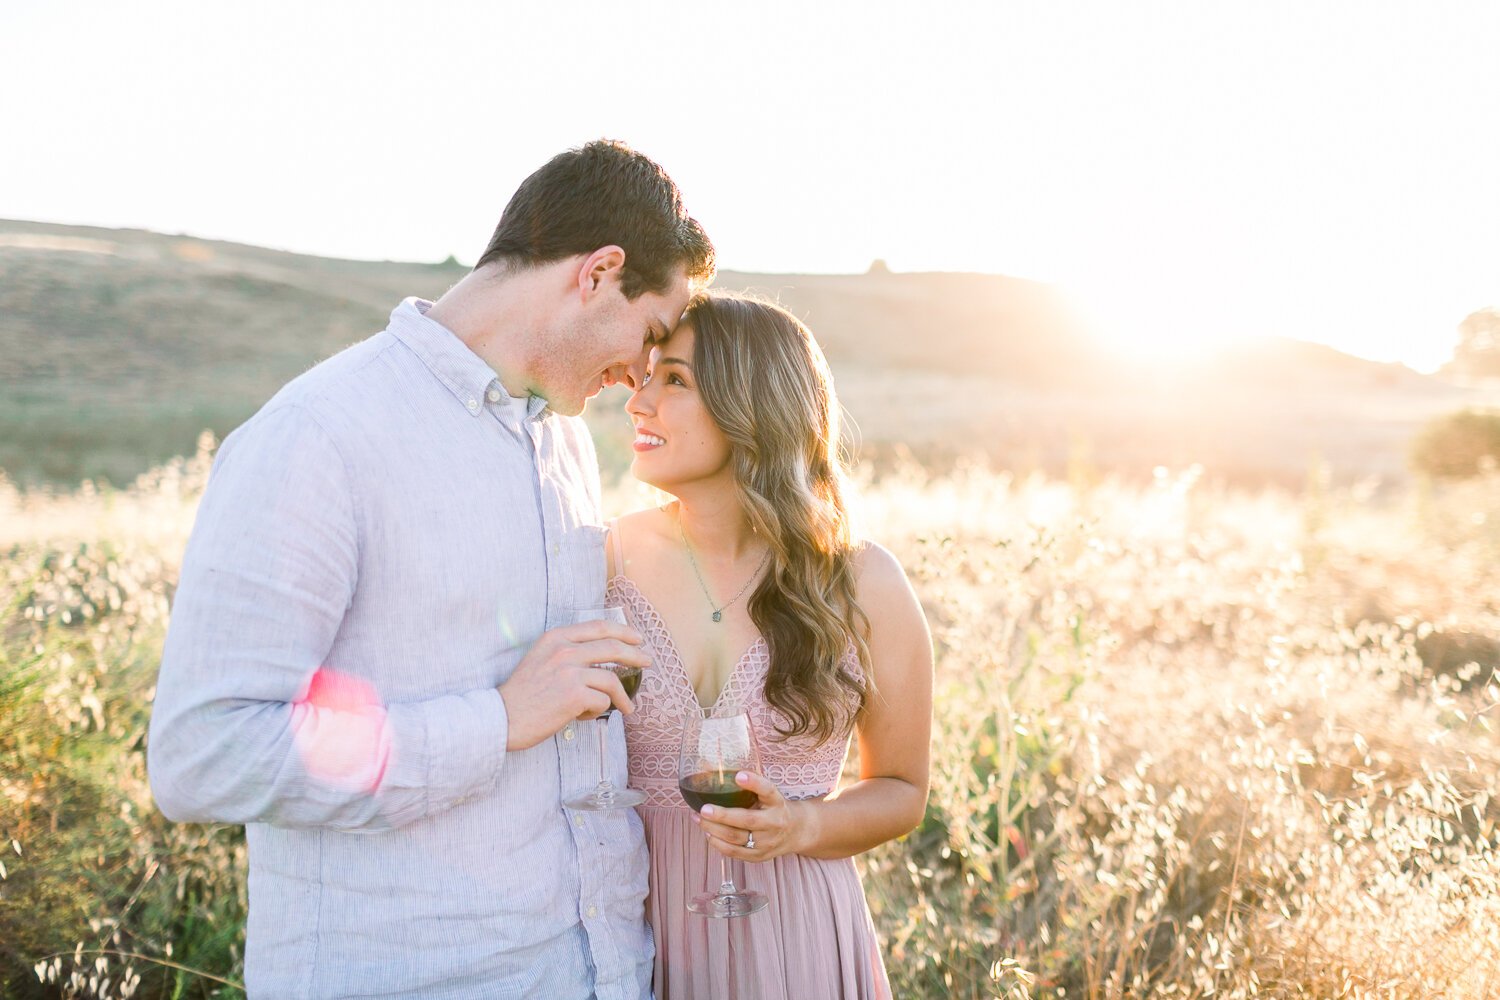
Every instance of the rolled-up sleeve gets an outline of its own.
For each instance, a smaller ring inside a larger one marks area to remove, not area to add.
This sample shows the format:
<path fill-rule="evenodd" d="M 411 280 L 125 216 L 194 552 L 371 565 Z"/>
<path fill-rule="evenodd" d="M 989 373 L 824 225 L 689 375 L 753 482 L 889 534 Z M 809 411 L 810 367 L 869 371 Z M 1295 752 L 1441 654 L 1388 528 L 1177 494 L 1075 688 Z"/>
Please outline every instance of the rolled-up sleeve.
<path fill-rule="evenodd" d="M 360 562 L 359 501 L 340 451 L 312 413 L 295 404 L 266 410 L 225 441 L 214 467 L 184 560 L 158 681 L 148 747 L 149 780 L 159 807 L 170 819 L 377 831 L 405 825 L 494 787 L 504 760 L 508 721 L 498 690 L 488 688 L 413 702 L 383 703 L 372 686 L 361 682 L 359 664 L 328 665 L 326 660 L 354 597 Z M 340 683 L 317 685 L 319 671 L 332 671 Z"/>

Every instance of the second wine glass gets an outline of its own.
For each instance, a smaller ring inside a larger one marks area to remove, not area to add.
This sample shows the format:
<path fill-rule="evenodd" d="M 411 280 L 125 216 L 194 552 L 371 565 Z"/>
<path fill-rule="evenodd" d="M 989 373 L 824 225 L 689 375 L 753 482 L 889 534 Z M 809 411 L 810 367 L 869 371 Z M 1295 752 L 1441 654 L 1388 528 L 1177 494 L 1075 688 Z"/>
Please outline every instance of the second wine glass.
<path fill-rule="evenodd" d="M 679 789 L 686 803 L 698 812 L 708 803 L 720 807 L 747 808 L 755 804 L 756 794 L 738 786 L 734 778 L 740 770 L 760 771 L 759 755 L 753 739 L 749 716 L 742 711 L 720 716 L 706 715 L 701 711 L 688 713 L 684 721 L 679 760 Z M 766 907 L 768 900 L 762 893 L 736 888 L 730 872 L 727 858 L 721 855 L 721 883 L 717 891 L 696 896 L 688 902 L 688 910 L 713 918 L 732 918 L 750 915 Z"/>
<path fill-rule="evenodd" d="M 600 780 L 592 790 L 566 800 L 564 804 L 570 808 L 591 811 L 600 811 L 635 806 L 647 801 L 644 793 L 634 789 L 617 787 L 609 780 L 607 768 L 607 737 L 610 719 L 614 711 L 612 706 L 598 717 L 600 774 Z M 642 674 L 641 668 L 612 663 L 600 663 L 595 666 L 613 671 L 619 679 L 628 697 L 633 699 L 639 687 Z M 624 610 L 619 607 L 581 608 L 574 613 L 574 622 L 607 620 L 626 625 Z"/>

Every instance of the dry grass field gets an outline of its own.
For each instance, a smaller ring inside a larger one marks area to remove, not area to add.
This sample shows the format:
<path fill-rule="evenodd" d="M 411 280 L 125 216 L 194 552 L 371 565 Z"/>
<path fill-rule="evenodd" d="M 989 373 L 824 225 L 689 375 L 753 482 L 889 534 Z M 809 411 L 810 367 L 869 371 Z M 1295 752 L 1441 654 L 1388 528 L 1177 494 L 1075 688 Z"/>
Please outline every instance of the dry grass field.
<path fill-rule="evenodd" d="M 1131 998 L 1135 997 L 1484 998 L 1500 994 L 1500 864 L 1495 854 L 1500 745 L 1492 729 L 1500 682 L 1500 478 L 1433 484 L 1406 473 L 1410 439 L 1428 419 L 1486 399 L 1483 392 L 1304 344 L 1265 339 L 1217 356 L 1166 363 L 1104 352 L 1080 333 L 1053 292 L 1027 281 L 976 275 L 856 275 L 720 275 L 719 284 L 776 297 L 808 321 L 825 345 L 858 441 L 861 523 L 905 563 L 933 626 L 938 665 L 932 801 L 920 829 L 861 860 L 898 998 Z M 180 237 L 0 221 L 0 765 L 0 997 L 190 997 L 240 996 L 245 850 L 239 829 L 168 825 L 153 808 L 144 774 L 146 724 L 179 561 L 215 444 L 296 372 L 377 329 L 402 294 L 437 295 L 464 271 L 459 265 L 344 262 Z M 629 434 L 613 389 L 588 408 L 616 513 L 653 501 L 624 480 Z"/>
<path fill-rule="evenodd" d="M 1500 744 L 1492 730 L 1500 643 L 1500 481 L 1382 491 L 1313 482 L 1304 493 L 1216 487 L 1190 467 L 1131 484 L 1105 475 L 1016 478 L 978 463 L 892 469 L 861 481 L 861 522 L 905 563 L 934 627 L 938 664 L 932 800 L 922 827 L 861 861 L 898 998 L 1138 997 L 1483 998 L 1500 994 L 1500 862 L 1495 853 Z M 237 829 L 169 826 L 153 809 L 144 777 L 144 733 L 178 559 L 206 473 L 209 453 L 163 465 L 124 490 L 35 494 L 0 488 L 0 992 L 6 998 L 239 996 L 244 847 Z M 624 484 L 608 495 L 615 511 L 650 500 Z"/>

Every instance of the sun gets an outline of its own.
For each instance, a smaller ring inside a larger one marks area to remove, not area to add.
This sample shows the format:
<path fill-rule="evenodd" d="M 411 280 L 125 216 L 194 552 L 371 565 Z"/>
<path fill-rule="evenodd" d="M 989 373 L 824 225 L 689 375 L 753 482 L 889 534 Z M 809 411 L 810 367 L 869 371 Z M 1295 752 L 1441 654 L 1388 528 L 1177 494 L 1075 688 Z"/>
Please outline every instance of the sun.
<path fill-rule="evenodd" d="M 1146 364 L 1154 368 L 1171 368 L 1189 365 L 1213 356 L 1226 346 L 1244 338 L 1221 303 L 1211 303 L 1188 291 L 1167 288 L 1157 282 L 1146 280 L 1132 281 L 1127 274 L 1113 280 L 1069 283 L 1061 286 L 1065 301 L 1086 332 L 1097 342 L 1102 353 Z"/>

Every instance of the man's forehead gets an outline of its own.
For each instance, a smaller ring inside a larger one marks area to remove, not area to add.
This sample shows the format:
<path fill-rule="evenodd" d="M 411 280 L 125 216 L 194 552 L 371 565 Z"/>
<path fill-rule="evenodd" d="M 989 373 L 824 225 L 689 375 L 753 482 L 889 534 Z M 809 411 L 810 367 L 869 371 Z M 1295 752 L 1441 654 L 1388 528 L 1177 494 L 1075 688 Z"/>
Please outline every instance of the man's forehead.
<path fill-rule="evenodd" d="M 665 302 L 659 319 L 663 326 L 663 335 L 669 335 L 678 324 L 685 313 L 692 296 L 692 286 L 685 272 L 678 272 L 673 283 L 664 296 Z"/>
<path fill-rule="evenodd" d="M 672 286 L 670 300 L 676 313 L 673 317 L 674 322 L 680 318 L 693 295 L 694 287 L 685 272 L 679 272 Z"/>

